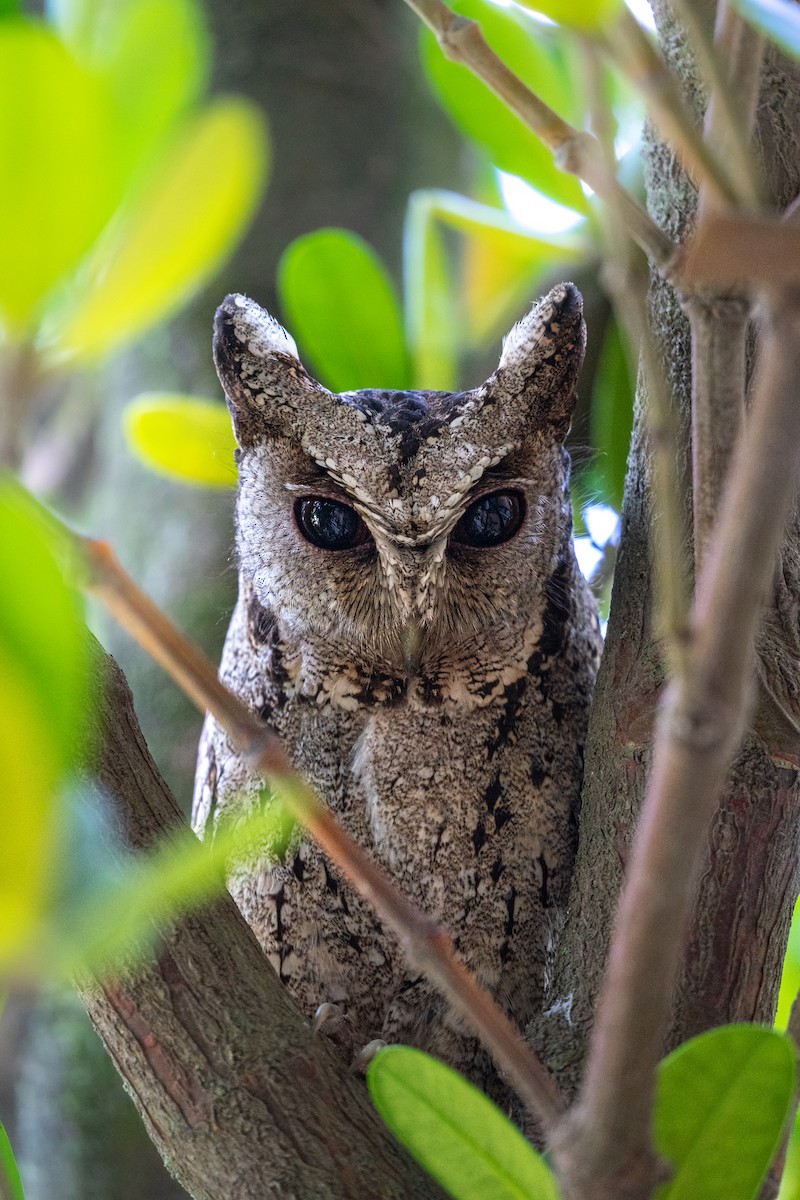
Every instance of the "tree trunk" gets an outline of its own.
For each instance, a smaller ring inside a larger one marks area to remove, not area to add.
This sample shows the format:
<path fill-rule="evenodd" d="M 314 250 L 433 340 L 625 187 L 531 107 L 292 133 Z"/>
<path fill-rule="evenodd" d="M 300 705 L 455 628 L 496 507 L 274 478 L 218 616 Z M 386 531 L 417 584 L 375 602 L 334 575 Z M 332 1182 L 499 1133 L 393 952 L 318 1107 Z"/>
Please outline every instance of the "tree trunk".
<path fill-rule="evenodd" d="M 710 1027 L 732 1021 L 772 1022 L 792 912 L 800 881 L 798 689 L 800 685 L 797 608 L 800 595 L 800 529 L 796 519 L 790 523 L 759 647 L 761 682 L 756 720 L 742 743 L 711 827 L 680 979 L 677 986 L 669 1048 Z M 594 700 L 588 738 L 579 843 L 567 927 L 560 943 L 547 1014 L 530 1033 L 570 1094 L 577 1086 L 607 953 L 629 845 L 637 825 L 650 763 L 654 719 L 665 674 L 661 645 L 652 628 L 651 461 L 641 394 L 638 401 L 624 502 L 623 525 L 607 639 Z M 800 190 L 800 67 L 768 49 L 762 76 L 757 131 L 772 203 L 782 212 Z M 690 479 L 692 359 L 689 323 L 673 287 L 654 276 L 650 293 L 652 326 L 679 418 L 679 461 L 684 478 Z M 649 211 L 660 225 L 681 243 L 692 234 L 698 195 L 671 150 L 648 128 L 644 147 Z M 667 3 L 653 3 L 661 46 L 700 120 L 704 102 L 689 49 Z M 731 297 L 703 296 L 712 329 L 730 320 Z M 686 508 L 688 529 L 692 498 L 687 487 Z"/>

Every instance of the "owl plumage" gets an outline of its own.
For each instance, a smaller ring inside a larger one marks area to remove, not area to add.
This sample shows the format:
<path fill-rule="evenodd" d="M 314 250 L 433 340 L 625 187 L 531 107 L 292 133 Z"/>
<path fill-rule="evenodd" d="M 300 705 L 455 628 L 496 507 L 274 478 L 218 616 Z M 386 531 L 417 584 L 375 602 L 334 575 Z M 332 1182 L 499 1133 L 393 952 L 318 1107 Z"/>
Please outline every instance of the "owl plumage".
<path fill-rule="evenodd" d="M 240 449 L 236 531 L 241 589 L 221 660 L 222 680 L 279 733 L 293 759 L 349 832 L 388 870 L 405 893 L 448 927 L 462 956 L 520 1027 L 539 1011 L 547 966 L 563 914 L 574 850 L 584 736 L 599 647 L 597 612 L 574 557 L 565 447 L 585 341 L 580 293 L 570 283 L 554 288 L 507 336 L 497 371 L 481 387 L 460 393 L 365 390 L 332 395 L 305 372 L 290 336 L 251 299 L 230 295 L 216 313 L 214 355 Z M 442 1057 L 493 1094 L 503 1094 L 489 1061 L 442 999 L 405 963 L 396 942 L 313 845 L 297 832 L 286 846 L 265 846 L 262 862 L 232 871 L 230 889 L 278 974 L 306 1012 L 329 1000 L 345 1010 L 357 1042 L 377 1037 L 417 1045 Z M 201 835 L 258 802 L 259 785 L 211 716 L 203 729 L 192 823 Z"/>

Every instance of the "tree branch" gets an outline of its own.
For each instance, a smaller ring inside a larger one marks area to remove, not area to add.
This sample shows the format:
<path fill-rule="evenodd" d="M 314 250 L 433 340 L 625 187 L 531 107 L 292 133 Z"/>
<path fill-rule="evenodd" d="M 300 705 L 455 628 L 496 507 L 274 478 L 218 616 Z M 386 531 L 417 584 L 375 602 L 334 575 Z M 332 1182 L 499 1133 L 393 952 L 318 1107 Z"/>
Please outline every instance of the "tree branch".
<path fill-rule="evenodd" d="M 609 171 L 601 149 L 593 135 L 578 130 L 562 119 L 517 77 L 495 53 L 485 40 L 477 22 L 454 14 L 441 0 L 405 0 L 409 6 L 435 34 L 443 51 L 448 58 L 470 68 L 552 151 L 558 166 L 582 179 L 603 199 L 618 210 L 630 234 L 659 269 L 668 270 L 676 248 L 646 211 Z"/>
<path fill-rule="evenodd" d="M 708 214 L 698 228 L 674 274 L 673 281 L 676 287 L 687 292 L 702 288 L 732 288 L 741 290 L 749 287 L 772 286 L 800 281 L 800 224 L 766 217 L 750 217 L 743 215 L 729 215 L 715 212 Z"/>
<path fill-rule="evenodd" d="M 89 576 L 86 586 L 98 596 L 120 622 L 167 671 L 198 706 L 211 712 L 252 767 L 268 781 L 275 795 L 297 819 L 397 937 L 409 959 L 439 988 L 491 1053 L 504 1076 L 547 1132 L 563 1107 L 555 1082 L 512 1022 L 458 957 L 449 933 L 404 897 L 391 880 L 338 824 L 304 779 L 294 770 L 280 740 L 219 681 L 215 669 L 199 648 L 183 636 L 125 573 L 106 544 L 86 538 L 74 538 Z"/>
<path fill-rule="evenodd" d="M 693 517 L 695 568 L 698 575 L 711 534 L 722 489 L 744 414 L 746 382 L 746 340 L 750 309 L 749 301 L 743 296 L 711 296 L 706 293 L 697 293 L 687 297 L 684 303 L 689 318 L 692 343 L 692 447 Z"/>
<path fill-rule="evenodd" d="M 740 199 L 737 183 L 730 175 L 720 156 L 705 143 L 683 98 L 677 80 L 643 29 L 628 11 L 624 10 L 604 36 L 603 45 L 618 69 L 627 76 L 644 97 L 653 120 L 664 139 L 671 143 L 686 169 L 699 187 L 706 189 L 722 208 L 737 207 Z"/>
<path fill-rule="evenodd" d="M 196 1200 L 261 1200 L 265 1193 L 351 1200 L 378 1194 L 392 1200 L 431 1200 L 442 1193 L 404 1154 L 373 1111 L 365 1091 L 296 1009 L 229 896 L 185 917 L 161 938 L 161 950 L 113 981 L 82 981 L 80 988 L 86 1009 L 134 1098 L 152 1138 L 173 1173 Z M 147 850 L 185 821 L 151 759 L 135 717 L 130 693 L 119 667 L 97 648 L 98 702 L 96 717 L 97 774 L 117 813 L 124 844 L 136 851 Z"/>
<path fill-rule="evenodd" d="M 726 772 L 751 710 L 755 636 L 800 470 L 800 408 L 796 401 L 796 382 L 800 374 L 800 289 L 773 296 L 767 310 L 760 369 L 751 416 L 739 440 L 716 531 L 698 585 L 692 620 L 693 639 L 687 673 L 667 687 L 662 703 L 650 782 L 624 888 L 593 1034 L 583 1088 L 577 1104 L 554 1133 L 554 1152 L 569 1198 L 590 1190 L 593 1197 L 644 1200 L 659 1178 L 659 1165 L 651 1144 L 650 1125 L 656 1069 L 666 1034 L 673 985 L 694 893 L 705 836 Z"/>
<path fill-rule="evenodd" d="M 697 6 L 692 0 L 670 0 L 671 7 L 687 32 L 693 52 L 710 98 L 706 114 L 704 133 L 706 143 L 729 158 L 738 194 L 747 206 L 758 210 L 762 205 L 762 186 L 757 174 L 750 142 L 764 44 L 752 28 L 746 25 L 725 0 L 718 4 L 714 40 L 709 37 Z M 706 193 L 700 200 L 701 213 L 708 198 Z"/>

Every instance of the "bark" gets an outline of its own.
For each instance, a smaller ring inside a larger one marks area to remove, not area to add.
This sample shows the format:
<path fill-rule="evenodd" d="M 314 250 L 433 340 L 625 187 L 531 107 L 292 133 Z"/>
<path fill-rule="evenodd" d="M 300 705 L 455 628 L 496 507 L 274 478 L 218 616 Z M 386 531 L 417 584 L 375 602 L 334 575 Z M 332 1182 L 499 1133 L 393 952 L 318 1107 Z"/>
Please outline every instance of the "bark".
<path fill-rule="evenodd" d="M 711 826 L 681 975 L 676 988 L 670 1046 L 726 1021 L 772 1021 L 792 910 L 799 880 L 797 695 L 800 678 L 797 632 L 800 533 L 796 516 L 789 524 L 772 602 L 759 643 L 760 700 L 756 721 L 741 746 Z M 532 1035 L 570 1092 L 577 1084 L 606 957 L 629 844 L 637 823 L 649 767 L 654 715 L 666 671 L 652 621 L 650 460 L 640 396 L 625 492 L 622 536 L 607 640 L 590 722 L 578 853 L 567 928 L 559 949 L 548 1014 Z M 762 78 L 757 130 L 772 201 L 781 211 L 800 190 L 800 69 L 769 51 Z M 673 288 L 654 277 L 651 288 L 651 319 L 680 419 L 679 461 L 684 478 L 690 479 L 691 350 L 688 323 Z M 648 130 L 646 145 L 646 177 L 650 214 L 679 241 L 691 233 L 698 196 L 670 150 Z M 699 117 L 704 104 L 689 50 L 665 3 L 655 3 L 661 43 Z M 691 507 L 691 489 L 686 487 L 687 529 Z M 727 305 L 720 304 L 720 323 L 727 318 Z"/>
<path fill-rule="evenodd" d="M 131 1092 L 150 1135 L 174 1175 L 196 1200 L 244 1200 L 268 1195 L 325 1200 L 360 1200 L 374 1194 L 390 1200 L 441 1195 L 393 1141 L 372 1108 L 362 1081 L 350 1074 L 295 1008 L 229 895 L 162 932 L 159 950 L 117 979 L 84 983 L 80 990 L 89 1015 Z M 100 748 L 97 777 L 114 803 L 123 843 L 135 851 L 146 850 L 183 820 L 150 756 L 134 714 L 130 692 L 116 663 L 98 653 L 98 676 L 109 679 L 96 716 Z"/>

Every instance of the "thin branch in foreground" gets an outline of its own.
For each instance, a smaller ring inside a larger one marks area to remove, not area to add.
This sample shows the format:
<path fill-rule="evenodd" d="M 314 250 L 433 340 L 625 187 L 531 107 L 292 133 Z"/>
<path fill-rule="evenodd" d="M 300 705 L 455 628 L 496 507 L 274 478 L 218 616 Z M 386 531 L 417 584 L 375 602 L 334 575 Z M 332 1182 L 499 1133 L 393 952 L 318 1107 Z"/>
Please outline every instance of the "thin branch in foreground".
<path fill-rule="evenodd" d="M 689 584 L 684 558 L 686 532 L 678 465 L 678 433 L 675 406 L 659 362 L 646 316 L 648 307 L 647 280 L 635 261 L 635 250 L 629 234 L 617 210 L 608 206 L 601 215 L 607 257 L 602 270 L 603 282 L 611 297 L 616 315 L 641 366 L 646 402 L 645 417 L 654 462 L 653 477 L 654 510 L 659 516 L 653 527 L 655 590 L 660 624 L 668 641 L 669 657 L 675 672 L 682 671 L 688 635 L 688 608 Z M 602 130 L 605 108 L 600 97 L 597 47 L 587 40 L 585 47 L 592 125 Z M 613 155 L 613 142 L 606 140 L 603 145 L 609 158 Z"/>
<path fill-rule="evenodd" d="M 671 7 L 686 31 L 709 96 L 705 125 L 705 142 L 723 152 L 729 159 L 738 194 L 746 205 L 755 209 L 762 207 L 763 191 L 750 145 L 757 87 L 760 76 L 763 42 L 751 27 L 746 25 L 726 0 L 720 0 L 713 43 L 707 34 L 701 13 L 693 0 L 670 0 Z M 700 203 L 701 211 L 708 198 L 704 191 Z"/>
<path fill-rule="evenodd" d="M 591 1194 L 598 1200 L 645 1200 L 659 1178 L 659 1163 L 652 1146 L 650 1129 L 657 1064 L 664 1044 L 671 999 L 707 828 L 754 699 L 755 637 L 800 471 L 800 409 L 795 396 L 800 372 L 800 289 L 772 295 L 766 314 L 759 374 L 751 413 L 739 439 L 715 533 L 699 579 L 692 621 L 693 637 L 686 674 L 669 685 L 662 701 L 649 786 L 622 896 L 579 1101 L 554 1132 L 553 1150 L 567 1197 Z"/>
<path fill-rule="evenodd" d="M 743 290 L 761 286 L 765 287 L 800 282 L 800 222 L 788 215 L 786 220 L 711 212 L 698 225 L 694 235 L 673 278 L 674 285 L 680 290 L 689 291 L 701 288 L 734 288 Z"/>
<path fill-rule="evenodd" d="M 548 146 L 561 169 L 582 179 L 603 199 L 618 210 L 630 233 L 658 269 L 668 272 L 675 253 L 675 245 L 638 202 L 608 170 L 601 148 L 592 135 L 578 130 L 565 121 L 547 105 L 512 72 L 486 42 L 476 21 L 456 15 L 440 0 L 405 0 L 409 6 L 433 32 L 447 57 L 469 68 Z"/>
<path fill-rule="evenodd" d="M 692 344 L 692 489 L 695 568 L 698 575 L 708 545 L 724 483 L 744 415 L 747 371 L 746 340 L 751 306 L 744 296 L 710 296 L 706 294 L 692 294 L 683 302 L 689 318 Z"/>
<path fill-rule="evenodd" d="M 545 1129 L 549 1130 L 563 1109 L 556 1083 L 514 1025 L 457 956 L 450 934 L 404 897 L 391 880 L 338 824 L 299 773 L 295 771 L 278 737 L 264 725 L 219 681 L 214 667 L 198 647 L 181 634 L 126 573 L 105 542 L 74 537 L 88 579 L 84 585 L 105 604 L 121 624 L 175 680 L 199 707 L 210 711 L 257 773 L 266 779 L 274 793 L 397 937 L 409 959 L 435 984 L 489 1050 L 501 1072 Z"/>
<path fill-rule="evenodd" d="M 646 33 L 628 10 L 624 10 L 605 36 L 602 44 L 620 72 L 627 76 L 644 98 L 653 119 L 665 140 L 673 146 L 687 171 L 698 186 L 713 196 L 718 205 L 724 208 L 737 208 L 741 198 L 736 181 L 732 179 L 720 157 L 706 144 L 682 95 L 677 80 Z"/>

